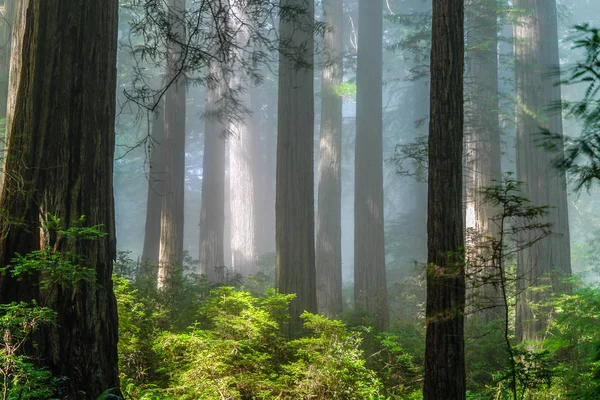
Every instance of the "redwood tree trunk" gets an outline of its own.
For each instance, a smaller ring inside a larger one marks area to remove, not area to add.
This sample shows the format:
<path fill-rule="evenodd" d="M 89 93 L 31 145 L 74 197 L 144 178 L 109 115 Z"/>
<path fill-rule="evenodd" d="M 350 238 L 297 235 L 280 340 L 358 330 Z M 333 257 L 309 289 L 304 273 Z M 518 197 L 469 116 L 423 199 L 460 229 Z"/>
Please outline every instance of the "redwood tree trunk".
<path fill-rule="evenodd" d="M 501 294 L 497 289 L 499 271 L 490 270 L 490 259 L 492 251 L 489 247 L 490 239 L 496 239 L 498 228 L 491 218 L 497 214 L 497 209 L 488 201 L 484 200 L 482 189 L 499 184 L 501 179 L 501 160 L 498 91 L 498 42 L 497 5 L 495 1 L 483 0 L 468 0 L 467 21 L 468 26 L 465 93 L 467 109 L 465 113 L 466 205 L 467 251 L 471 288 L 469 299 L 470 308 L 488 322 L 499 316 L 501 298 Z"/>
<path fill-rule="evenodd" d="M 318 309 L 320 313 L 331 318 L 338 317 L 342 311 L 342 270 L 341 247 L 341 174 L 342 132 L 342 97 L 336 91 L 343 79 L 343 0 L 324 0 L 324 21 L 327 26 L 324 39 L 325 47 L 322 75 L 321 125 L 318 176 L 318 201 L 316 259 Z"/>
<path fill-rule="evenodd" d="M 389 314 L 386 281 L 383 209 L 382 102 L 383 0 L 359 0 L 359 22 L 357 72 L 355 177 L 355 191 L 354 281 L 355 309 L 365 310 L 374 320 L 378 329 L 385 329 L 389 322 Z"/>
<path fill-rule="evenodd" d="M 170 288 L 177 270 L 183 263 L 184 209 L 185 163 L 185 112 L 186 84 L 184 75 L 177 76 L 182 62 L 183 52 L 181 43 L 185 43 L 185 25 L 184 21 L 185 7 L 185 0 L 169 0 L 169 8 L 172 40 L 168 41 L 167 62 L 167 74 L 168 80 L 175 78 L 165 95 L 164 138 L 165 164 L 165 192 L 161 200 L 161 223 L 159 261 L 157 284 L 158 290 L 165 290 Z"/>
<path fill-rule="evenodd" d="M 205 126 L 201 209 L 200 222 L 200 273 L 205 275 L 210 282 L 224 282 L 224 250 L 225 200 L 225 141 L 223 136 L 225 129 L 223 123 L 219 121 L 216 115 L 218 102 L 221 96 L 221 92 L 218 87 L 209 87 L 207 92 Z M 212 69 L 215 74 L 216 69 Z"/>
<path fill-rule="evenodd" d="M 232 268 L 234 272 L 244 276 L 256 274 L 258 270 L 258 241 L 259 231 L 256 226 L 263 221 L 257 221 L 258 213 L 258 174 L 261 152 L 261 145 L 259 132 L 256 128 L 256 114 L 242 114 L 240 119 L 230 124 L 232 134 L 229 140 L 229 150 L 231 233 Z M 253 91 L 246 73 L 239 68 L 234 67 L 230 84 L 234 90 L 238 92 L 240 106 L 248 111 L 252 110 Z M 242 7 L 236 4 L 232 9 L 234 16 L 233 28 L 237 34 L 235 39 L 238 46 L 237 56 L 242 59 L 247 56 L 248 35 L 246 23 L 247 18 Z"/>
<path fill-rule="evenodd" d="M 561 100 L 561 90 L 558 84 L 559 55 L 558 51 L 557 12 L 555 0 L 516 0 L 513 6 L 527 11 L 521 14 L 514 28 L 515 42 L 517 106 L 517 179 L 524 182 L 524 194 L 535 206 L 549 206 L 548 213 L 543 223 L 550 223 L 553 234 L 537 242 L 519 253 L 517 264 L 517 293 L 517 340 L 540 340 L 548 321 L 544 311 L 534 313 L 530 304 L 542 302 L 549 297 L 548 291 L 537 291 L 534 287 L 550 283 L 554 292 L 566 292 L 570 286 L 563 281 L 571 274 L 569 232 L 565 174 L 553 168 L 556 153 L 547 151 L 539 145 L 539 133 L 543 127 L 553 133 L 562 134 L 562 116 L 560 110 L 550 109 Z M 524 242 L 532 242 L 540 233 L 535 230 L 523 234 L 519 239 Z M 561 149 L 563 144 L 557 140 L 556 147 Z"/>
<path fill-rule="evenodd" d="M 147 266 L 157 266 L 159 261 L 161 217 L 161 206 L 162 198 L 165 194 L 165 168 L 164 139 L 164 111 L 162 107 L 164 103 L 162 101 L 157 112 L 153 117 L 152 132 L 152 141 L 150 151 L 150 158 L 148 178 L 147 208 L 144 235 L 144 241 L 142 257 L 142 263 Z"/>
<path fill-rule="evenodd" d="M 33 299 L 57 311 L 57 324 L 42 330 L 36 338 L 35 363 L 49 368 L 55 376 L 65 377 L 61 397 L 94 399 L 111 387 L 118 394 L 119 381 L 117 367 L 117 311 L 111 278 L 113 260 L 116 256 L 113 193 L 112 183 L 113 171 L 118 2 L 114 0 L 84 2 L 69 0 L 22 0 L 23 12 L 16 17 L 8 107 L 8 141 L 6 169 L 0 200 L 3 216 L 0 220 L 0 267 L 7 266 L 16 253 L 25 254 L 38 249 L 44 240 L 38 226 L 48 212 L 58 216 L 66 227 L 72 226 L 85 214 L 87 225 L 101 225 L 106 235 L 100 239 L 76 243 L 64 240 L 60 250 L 71 251 L 82 256 L 86 266 L 96 270 L 95 282 L 79 282 L 72 288 L 57 287 L 42 292 L 35 283 L 36 277 L 17 282 L 7 276 L 0 277 L 0 299 L 2 303 Z"/>
<path fill-rule="evenodd" d="M 462 1 L 450 0 L 433 0 L 432 46 L 430 66 L 431 70 L 431 111 L 429 136 L 428 207 L 428 264 L 427 268 L 426 341 L 424 395 L 424 400 L 454 399 L 465 399 L 466 384 L 464 360 L 464 328 L 465 283 L 463 255 L 464 241 L 462 190 L 463 138 L 464 5 Z"/>
<path fill-rule="evenodd" d="M 290 336 L 298 335 L 301 328 L 300 316 L 304 311 L 317 312 L 314 236 L 314 168 L 313 163 L 314 125 L 313 48 L 314 4 L 312 0 L 281 0 L 279 4 L 283 7 L 303 7 L 303 12 L 300 16 L 284 17 L 280 18 L 280 39 L 290 45 L 281 47 L 279 65 L 278 122 L 276 189 L 276 247 L 277 253 L 276 276 L 277 287 L 281 293 L 295 293 L 296 297 L 290 304 L 291 321 L 283 330 Z"/>

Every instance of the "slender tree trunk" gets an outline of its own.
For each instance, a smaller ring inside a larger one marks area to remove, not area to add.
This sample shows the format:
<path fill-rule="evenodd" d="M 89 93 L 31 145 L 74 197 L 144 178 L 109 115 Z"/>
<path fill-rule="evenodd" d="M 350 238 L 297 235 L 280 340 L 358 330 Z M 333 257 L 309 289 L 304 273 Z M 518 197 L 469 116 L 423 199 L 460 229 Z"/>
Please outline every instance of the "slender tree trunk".
<path fill-rule="evenodd" d="M 357 78 L 355 177 L 355 220 L 354 255 L 355 309 L 364 309 L 374 320 L 378 329 L 385 329 L 389 322 L 389 314 L 386 282 L 383 207 L 383 167 L 382 144 L 382 50 L 383 0 L 359 0 L 359 20 L 358 43 Z"/>
<path fill-rule="evenodd" d="M 16 4 L 14 0 L 6 0 L 4 3 L 4 10 L 0 16 L 0 119 L 6 119 L 9 79 L 11 61 L 12 35 L 12 31 L 15 19 L 16 9 L 22 6 L 21 2 Z M 0 167 L 4 166 L 6 142 L 6 120 L 0 124 Z M 0 178 L 0 189 L 2 183 Z"/>
<path fill-rule="evenodd" d="M 537 242 L 519 253 L 517 264 L 518 285 L 517 318 L 517 340 L 541 340 L 548 320 L 544 310 L 534 311 L 532 304 L 541 302 L 549 297 L 548 291 L 541 291 L 535 287 L 550 283 L 554 292 L 566 292 L 570 286 L 563 281 L 571 274 L 569 232 L 565 174 L 552 167 L 557 153 L 548 152 L 539 145 L 539 133 L 543 127 L 553 133 L 562 134 L 562 116 L 559 109 L 552 109 L 561 99 L 558 71 L 559 63 L 556 0 L 516 0 L 513 6 L 526 12 L 520 13 L 514 29 L 515 41 L 517 105 L 517 178 L 525 183 L 524 194 L 535 206 L 550 206 L 545 222 L 550 223 L 553 234 Z M 525 242 L 532 242 L 541 232 L 531 231 L 524 234 L 520 239 Z M 562 148 L 562 143 L 556 143 L 558 148 Z"/>
<path fill-rule="evenodd" d="M 342 97 L 337 91 L 343 79 L 343 0 L 324 0 L 324 21 L 327 26 L 324 39 L 325 46 L 323 71 L 322 71 L 321 130 L 318 175 L 318 204 L 317 227 L 316 256 L 318 309 L 320 313 L 331 318 L 338 317 L 342 311 L 342 270 L 341 247 L 341 174 L 342 132 Z"/>
<path fill-rule="evenodd" d="M 144 242 L 142 256 L 142 263 L 148 266 L 157 266 L 159 261 L 161 217 L 161 208 L 162 198 L 165 194 L 165 168 L 164 139 L 164 111 L 162 107 L 165 102 L 161 102 L 156 114 L 153 116 L 152 131 L 152 138 L 150 146 L 150 158 L 148 178 L 147 208 L 144 235 Z"/>
<path fill-rule="evenodd" d="M 427 185 L 425 181 L 426 177 L 422 177 L 424 180 L 415 182 L 413 186 L 413 213 L 417 222 L 415 231 L 413 233 L 414 238 L 412 258 L 422 263 L 427 259 Z M 415 127 L 415 140 L 420 136 L 424 136 L 428 135 L 428 124 L 422 121 L 428 121 L 429 117 L 429 101 L 430 81 L 428 74 L 421 76 L 413 82 L 410 99 L 413 107 L 412 122 Z M 431 0 L 410 0 L 408 3 L 409 11 L 416 15 L 431 12 Z M 419 64 L 423 58 L 421 54 L 412 54 L 413 58 L 409 64 L 409 68 L 423 68 Z"/>
<path fill-rule="evenodd" d="M 472 288 L 469 298 L 470 307 L 475 311 L 480 311 L 484 321 L 488 322 L 500 316 L 501 293 L 497 288 L 498 280 L 497 271 L 491 271 L 491 250 L 487 246 L 498 234 L 497 225 L 490 219 L 499 212 L 490 202 L 486 202 L 481 192 L 483 188 L 499 184 L 501 179 L 501 164 L 500 135 L 498 103 L 498 45 L 497 2 L 488 0 L 469 0 L 466 4 L 468 30 L 467 39 L 466 77 L 465 144 L 466 170 L 466 218 L 469 276 Z"/>
<path fill-rule="evenodd" d="M 15 0 L 7 0 L 4 4 L 4 9 L 2 13 L 0 13 L 0 118 L 6 118 L 6 108 L 8 93 L 8 86 L 10 67 L 10 62 L 12 43 L 12 38 L 11 34 L 15 16 Z"/>
<path fill-rule="evenodd" d="M 300 316 L 304 311 L 317 312 L 314 230 L 314 168 L 313 164 L 314 128 L 314 103 L 313 62 L 314 40 L 313 36 L 314 14 L 314 0 L 280 0 L 281 7 L 304 7 L 304 12 L 299 16 L 280 16 L 280 39 L 289 46 L 281 46 L 279 64 L 278 125 L 276 193 L 276 244 L 277 254 L 276 277 L 277 288 L 283 293 L 295 293 L 296 297 L 290 304 L 291 321 L 283 329 L 288 336 L 298 335 L 302 327 Z"/>
<path fill-rule="evenodd" d="M 463 140 L 463 77 L 464 55 L 464 5 L 462 1 L 448 0 L 433 0 L 432 46 L 430 66 L 431 70 L 431 112 L 429 136 L 428 207 L 428 256 L 427 281 L 425 379 L 423 392 L 425 400 L 451 399 L 456 400 L 465 399 L 466 384 L 464 360 L 464 330 L 465 282 L 463 254 L 464 242 L 462 190 Z"/>
<path fill-rule="evenodd" d="M 231 125 L 231 136 L 229 142 L 230 198 L 231 228 L 232 266 L 233 271 L 243 276 L 254 275 L 257 271 L 258 251 L 257 204 L 258 192 L 258 167 L 260 160 L 260 136 L 256 127 L 255 114 L 242 114 L 242 119 L 234 121 Z M 253 91 L 250 87 L 249 79 L 243 71 L 238 68 L 233 70 L 230 85 L 238 94 L 241 107 L 247 109 L 239 111 L 252 111 Z M 248 33 L 246 23 L 247 16 L 239 5 L 234 5 L 232 9 L 236 26 L 232 28 L 237 32 L 236 39 L 238 57 L 245 58 L 248 51 Z"/>
<path fill-rule="evenodd" d="M 37 345 L 32 351 L 35 363 L 48 368 L 54 376 L 68 378 L 62 381 L 61 397 L 72 399 L 96 399 L 102 392 L 112 388 L 119 395 L 119 380 L 117 368 L 117 311 L 111 277 L 113 260 L 116 256 L 113 194 L 113 171 L 118 1 L 85 2 L 69 0 L 21 0 L 22 12 L 16 14 L 8 105 L 8 141 L 6 171 L 0 201 L 3 216 L 0 220 L 0 267 L 6 267 L 17 253 L 26 254 L 48 244 L 49 236 L 39 226 L 49 212 L 57 216 L 66 227 L 74 226 L 84 214 L 88 226 L 100 225 L 107 235 L 96 240 L 81 242 L 62 240 L 59 249 L 81 255 L 85 265 L 95 271 L 95 282 L 78 282 L 74 288 L 54 287 L 49 290 L 40 290 L 37 276 L 17 281 L 6 276 L 0 277 L 0 303 L 37 300 L 38 304 L 48 306 L 57 312 L 57 323 L 40 331 L 35 338 Z"/>
<path fill-rule="evenodd" d="M 224 279 L 224 245 L 225 205 L 225 153 L 224 124 L 219 120 L 218 113 L 219 104 L 222 95 L 219 81 L 222 74 L 217 74 L 217 68 L 212 68 L 212 73 L 217 75 L 215 86 L 208 87 L 206 106 L 202 189 L 202 195 L 200 225 L 200 273 L 205 275 L 210 282 L 222 283 Z"/>
<path fill-rule="evenodd" d="M 165 177 L 165 192 L 161 200 L 161 223 L 159 261 L 157 284 L 158 290 L 166 290 L 170 288 L 177 268 L 181 266 L 183 259 L 184 214 L 185 156 L 185 112 L 186 84 L 184 75 L 178 75 L 165 94 L 164 127 Z M 167 77 L 173 80 L 179 72 L 183 54 L 181 43 L 185 43 L 185 0 L 169 0 L 169 10 L 171 22 L 171 29 L 170 34 L 174 36 L 167 44 Z"/>

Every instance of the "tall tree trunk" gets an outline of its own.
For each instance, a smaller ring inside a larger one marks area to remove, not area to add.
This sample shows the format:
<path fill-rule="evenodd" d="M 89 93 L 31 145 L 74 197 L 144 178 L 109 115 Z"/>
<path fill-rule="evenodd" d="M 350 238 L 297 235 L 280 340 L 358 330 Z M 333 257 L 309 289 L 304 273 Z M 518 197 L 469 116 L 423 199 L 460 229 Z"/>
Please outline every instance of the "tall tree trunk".
<path fill-rule="evenodd" d="M 0 16 L 0 119 L 6 119 L 10 66 L 12 42 L 12 31 L 16 12 L 16 8 L 20 8 L 22 6 L 21 2 L 15 4 L 15 0 L 6 0 L 4 3 L 4 9 Z M 4 166 L 6 142 L 6 120 L 0 124 L 0 167 Z M 1 181 L 0 186 L 1 189 Z"/>
<path fill-rule="evenodd" d="M 355 308 L 365 310 L 374 320 L 378 329 L 385 329 L 389 322 L 389 314 L 386 281 L 383 209 L 382 103 L 382 70 L 383 0 L 359 0 L 359 18 L 357 74 L 355 177 L 355 191 L 354 282 Z"/>
<path fill-rule="evenodd" d="M 298 335 L 302 326 L 300 316 L 304 311 L 317 312 L 314 230 L 314 168 L 313 164 L 314 128 L 314 106 L 313 57 L 314 45 L 313 31 L 314 19 L 314 0 L 280 0 L 281 7 L 302 7 L 304 12 L 297 16 L 282 15 L 280 19 L 280 40 L 289 46 L 281 46 L 279 64 L 278 125 L 276 187 L 276 247 L 277 251 L 276 282 L 278 290 L 283 293 L 295 293 L 296 297 L 290 304 L 291 321 L 283 329 L 288 336 Z"/>
<path fill-rule="evenodd" d="M 252 275 L 257 272 L 258 250 L 257 206 L 258 194 L 258 167 L 260 160 L 260 136 L 256 126 L 256 115 L 243 113 L 252 110 L 253 94 L 248 77 L 239 67 L 233 66 L 232 77 L 230 84 L 233 89 L 238 93 L 240 106 L 246 110 L 240 110 L 243 114 L 240 119 L 231 123 L 231 136 L 229 142 L 230 200 L 231 226 L 232 268 L 234 272 L 244 276 Z M 247 29 L 247 17 L 240 5 L 233 5 L 232 10 L 234 17 L 234 30 L 237 34 L 235 40 L 238 47 L 236 51 L 239 58 L 247 57 L 249 36 Z"/>
<path fill-rule="evenodd" d="M 47 367 L 56 376 L 64 377 L 61 397 L 94 399 L 111 387 L 117 395 L 119 383 L 117 367 L 117 311 L 111 277 L 113 260 L 116 255 L 113 192 L 112 183 L 113 171 L 118 1 L 85 2 L 69 0 L 21 0 L 22 11 L 16 14 L 8 107 L 8 142 L 6 168 L 0 202 L 4 217 L 0 219 L 0 267 L 6 267 L 17 253 L 26 254 L 48 244 L 46 232 L 39 228 L 40 220 L 45 220 L 48 212 L 58 216 L 66 227 L 73 227 L 84 214 L 87 226 L 101 225 L 106 235 L 96 240 L 81 242 L 62 240 L 59 250 L 72 252 L 81 256 L 85 265 L 95 271 L 95 282 L 79 281 L 73 289 L 58 286 L 48 290 L 40 290 L 36 276 L 18 282 L 7 276 L 0 277 L 0 303 L 34 300 L 57 311 L 57 323 L 40 331 L 36 338 L 38 346 L 33 349 L 36 364 Z"/>
<path fill-rule="evenodd" d="M 169 81 L 175 78 L 165 95 L 164 126 L 165 176 L 165 192 L 161 200 L 161 223 L 159 261 L 157 284 L 158 290 L 166 290 L 170 288 L 177 269 L 183 263 L 184 209 L 185 165 L 185 112 L 186 84 L 184 75 L 175 76 L 179 73 L 182 61 L 183 51 L 181 43 L 185 43 L 185 0 L 169 0 L 170 33 L 171 37 L 167 44 L 167 76 Z"/>
<path fill-rule="evenodd" d="M 205 275 L 210 282 L 220 283 L 224 282 L 224 245 L 225 205 L 225 152 L 224 125 L 219 119 L 218 114 L 219 104 L 222 94 L 220 84 L 220 79 L 222 75 L 217 73 L 217 69 L 213 67 L 210 72 L 215 75 L 215 86 L 210 85 L 207 92 L 206 106 L 204 148 L 201 209 L 200 222 L 200 273 Z"/>
<path fill-rule="evenodd" d="M 464 327 L 465 281 L 463 255 L 464 242 L 462 190 L 463 142 L 463 78 L 464 56 L 464 5 L 462 1 L 450 0 L 433 0 L 432 46 L 430 66 L 431 70 L 431 111 L 429 137 L 428 206 L 428 263 L 427 270 L 426 339 L 424 400 L 452 399 L 456 400 L 465 399 L 466 384 L 464 360 Z"/>
<path fill-rule="evenodd" d="M 341 174 L 342 132 L 342 97 L 337 91 L 343 79 L 343 0 L 325 0 L 323 4 L 324 8 L 324 21 L 327 26 L 324 39 L 325 48 L 322 75 L 321 125 L 318 176 L 318 200 L 316 257 L 318 310 L 322 314 L 331 318 L 338 317 L 342 311 L 342 270 L 341 247 Z"/>
<path fill-rule="evenodd" d="M 412 258 L 422 263 L 426 260 L 427 254 L 427 187 L 426 178 L 424 175 L 422 181 L 413 182 L 413 198 L 412 211 L 417 222 L 414 232 L 412 232 L 414 238 Z M 428 73 L 418 77 L 412 84 L 410 99 L 413 107 L 412 112 L 412 122 L 415 127 L 415 140 L 420 136 L 426 136 L 428 133 L 428 124 L 422 121 L 429 120 L 429 99 L 430 81 Z M 410 11 L 416 16 L 425 13 L 430 13 L 432 5 L 430 0 L 410 0 L 407 5 Z M 424 58 L 424 54 L 412 53 L 413 58 L 409 64 L 409 68 L 417 70 L 413 74 L 419 74 Z"/>
<path fill-rule="evenodd" d="M 148 178 L 147 208 L 144 235 L 144 240 L 142 256 L 142 263 L 148 266 L 157 266 L 159 261 L 161 218 L 161 206 L 162 198 L 165 194 L 165 168 L 164 139 L 164 112 L 163 108 L 164 102 L 161 102 L 155 115 L 153 115 L 152 131 L 152 135 L 150 147 L 150 158 Z"/>
<path fill-rule="evenodd" d="M 559 60 L 557 26 L 557 12 L 555 0 L 516 0 L 513 6 L 526 12 L 520 13 L 514 29 L 515 44 L 517 103 L 517 179 L 525 182 L 524 194 L 535 206 L 549 206 L 548 214 L 543 222 L 550 223 L 553 234 L 535 243 L 519 253 L 517 264 L 517 274 L 519 278 L 517 285 L 517 339 L 537 341 L 542 338 L 547 322 L 547 316 L 542 308 L 539 313 L 530 306 L 534 303 L 539 303 L 548 298 L 549 292 L 536 290 L 536 286 L 550 283 L 554 292 L 566 292 L 570 287 L 563 281 L 571 274 L 568 216 L 565 175 L 552 166 L 557 154 L 544 150 L 539 143 L 539 133 L 543 127 L 553 133 L 562 134 L 562 116 L 560 110 L 552 109 L 561 99 L 561 90 L 558 81 Z M 531 243 L 540 232 L 530 230 L 519 239 Z M 558 148 L 562 148 L 562 143 L 556 143 Z"/>
<path fill-rule="evenodd" d="M 491 218 L 497 214 L 497 209 L 489 202 L 484 200 L 482 189 L 499 184 L 501 177 L 501 164 L 500 135 L 498 103 L 498 43 L 497 2 L 488 0 L 468 0 L 466 4 L 468 30 L 467 39 L 466 77 L 465 147 L 466 167 L 466 208 L 467 252 L 470 281 L 474 283 L 468 301 L 474 312 L 479 310 L 484 321 L 488 322 L 499 316 L 501 293 L 496 289 L 498 281 L 498 271 L 490 271 L 490 260 L 492 249 L 486 248 L 490 241 L 496 239 L 498 228 Z"/>
<path fill-rule="evenodd" d="M 12 38 L 11 34 L 15 16 L 15 0 L 8 0 L 4 2 L 4 9 L 0 16 L 0 118 L 5 118 L 8 93 L 8 86 L 10 66 L 11 49 L 12 45 Z"/>

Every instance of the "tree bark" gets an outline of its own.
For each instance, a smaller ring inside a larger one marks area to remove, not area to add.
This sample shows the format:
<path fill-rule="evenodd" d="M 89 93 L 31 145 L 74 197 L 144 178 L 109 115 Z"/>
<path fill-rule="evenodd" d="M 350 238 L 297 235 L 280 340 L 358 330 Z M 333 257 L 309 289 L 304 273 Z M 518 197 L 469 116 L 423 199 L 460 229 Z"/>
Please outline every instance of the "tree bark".
<path fill-rule="evenodd" d="M 555 134 L 562 134 L 562 112 L 554 106 L 562 99 L 558 73 L 559 63 L 556 1 L 516 0 L 513 6 L 526 11 L 520 14 L 514 28 L 515 43 L 517 106 L 517 179 L 524 182 L 524 194 L 535 206 L 549 206 L 548 214 L 542 223 L 550 223 L 553 234 L 536 242 L 519 253 L 517 263 L 517 294 L 517 340 L 541 340 L 548 321 L 544 309 L 536 311 L 530 306 L 534 303 L 540 303 L 549 297 L 548 291 L 536 291 L 535 287 L 550 283 L 553 291 L 558 293 L 568 291 L 570 286 L 564 281 L 571 273 L 567 199 L 565 174 L 554 168 L 556 153 L 546 151 L 539 143 L 539 132 L 544 128 Z M 530 243 L 539 235 L 539 231 L 528 231 L 519 238 L 524 243 Z M 562 149 L 562 141 L 557 140 L 556 147 Z"/>
<path fill-rule="evenodd" d="M 101 225 L 106 235 L 96 240 L 82 242 L 62 241 L 59 250 L 80 254 L 86 266 L 96 271 L 94 282 L 78 282 L 73 288 L 57 287 L 42 291 L 37 284 L 38 276 L 16 281 L 7 275 L 0 277 L 0 303 L 36 299 L 39 304 L 53 308 L 57 313 L 57 324 L 43 329 L 35 337 L 38 346 L 32 349 L 35 363 L 48 368 L 57 377 L 64 377 L 61 397 L 71 399 L 96 399 L 102 392 L 112 388 L 115 394 L 120 394 L 117 366 L 117 310 L 111 279 L 113 259 L 116 255 L 113 192 L 112 183 L 113 171 L 118 1 L 85 2 L 69 0 L 24 0 L 19 2 L 23 11 L 16 14 L 8 105 L 8 142 L 6 168 L 0 202 L 3 216 L 0 220 L 0 267 L 6 267 L 17 253 L 26 254 L 48 244 L 46 233 L 38 227 L 48 212 L 58 216 L 66 228 L 75 225 L 83 214 L 86 218 L 86 225 Z"/>
<path fill-rule="evenodd" d="M 222 95 L 217 82 L 216 86 L 209 86 L 207 93 L 206 106 L 204 148 L 200 226 L 200 273 L 205 275 L 210 282 L 221 284 L 224 280 L 224 237 L 225 215 L 225 153 L 224 124 L 218 119 L 218 104 Z M 216 75 L 217 69 L 213 67 L 211 71 Z M 220 80 L 221 75 L 219 73 L 216 82 Z"/>
<path fill-rule="evenodd" d="M 359 19 L 357 73 L 355 176 L 355 194 L 354 281 L 355 309 L 365 310 L 379 329 L 385 329 L 389 322 L 389 314 L 386 282 L 383 207 L 382 104 L 383 0 L 359 0 Z"/>
<path fill-rule="evenodd" d="M 165 164 L 164 141 L 164 112 L 163 108 L 164 102 L 161 102 L 157 111 L 153 116 L 152 131 L 152 135 L 150 147 L 150 158 L 148 180 L 147 206 L 142 257 L 141 262 L 147 266 L 157 266 L 159 261 L 161 218 L 161 206 L 162 198 L 165 194 Z"/>
<path fill-rule="evenodd" d="M 489 247 L 490 243 L 497 238 L 498 230 L 496 224 L 490 219 L 499 212 L 490 202 L 483 199 L 482 189 L 499 184 L 501 180 L 501 160 L 498 93 L 498 43 L 497 2 L 487 0 L 467 0 L 467 42 L 465 96 L 465 122 L 466 198 L 467 260 L 470 285 L 469 304 L 471 309 L 487 323 L 501 316 L 501 293 L 497 288 L 499 273 L 490 269 L 492 251 Z"/>
<path fill-rule="evenodd" d="M 172 285 L 177 269 L 181 267 L 183 260 L 184 212 L 185 166 L 185 112 L 186 84 L 184 75 L 179 74 L 184 54 L 182 45 L 185 41 L 185 0 L 169 0 L 169 11 L 171 23 L 170 30 L 170 37 L 167 43 L 167 77 L 174 80 L 165 94 L 164 127 L 165 175 L 165 192 L 161 200 L 161 223 L 159 261 L 157 284 L 158 290 L 168 290 Z"/>
<path fill-rule="evenodd" d="M 12 43 L 12 36 L 11 34 L 14 22 L 15 14 L 15 0 L 7 0 L 4 4 L 4 10 L 0 15 L 0 118 L 6 118 L 6 108 L 8 93 L 8 87 L 10 67 L 10 62 Z"/>
<path fill-rule="evenodd" d="M 464 326 L 465 282 L 463 252 L 464 240 L 462 191 L 463 138 L 464 5 L 462 1 L 448 0 L 433 0 L 432 46 L 430 63 L 431 73 L 431 113 L 429 134 L 428 207 L 428 263 L 427 270 L 426 339 L 424 400 L 452 399 L 456 400 L 465 399 L 466 384 L 464 360 Z"/>
<path fill-rule="evenodd" d="M 253 97 L 253 91 L 250 85 L 249 79 L 241 69 L 234 67 L 230 84 L 238 96 L 238 100 L 242 109 L 240 119 L 232 122 L 230 127 L 232 135 L 229 140 L 230 199 L 231 227 L 232 268 L 234 272 L 246 277 L 255 274 L 258 270 L 258 240 L 259 232 L 257 227 L 258 197 L 258 168 L 260 160 L 260 136 L 256 126 L 256 115 L 249 113 L 252 109 Z M 249 36 L 247 29 L 247 18 L 241 5 L 237 4 L 232 7 L 235 23 L 234 30 L 237 34 L 235 39 L 237 48 L 237 57 L 242 58 L 247 57 Z"/>
<path fill-rule="evenodd" d="M 9 79 L 11 60 L 12 36 L 12 31 L 17 10 L 15 9 L 22 7 L 21 2 L 15 4 L 15 0 L 8 0 L 4 2 L 4 10 L 0 17 L 0 97 L 0 119 L 5 119 L 4 124 L 0 124 L 0 128 L 5 125 L 0 133 L 0 167 L 4 166 L 6 142 L 6 117 Z M 0 179 L 0 189 L 2 183 Z"/>
<path fill-rule="evenodd" d="M 288 336 L 299 335 L 302 325 L 300 317 L 303 311 L 317 312 L 314 230 L 314 167 L 313 163 L 314 129 L 314 98 L 313 65 L 314 40 L 313 36 L 314 16 L 314 0 L 280 0 L 281 7 L 303 7 L 303 13 L 299 16 L 281 16 L 280 21 L 280 39 L 286 46 L 281 46 L 279 62 L 278 125 L 276 188 L 276 249 L 277 253 L 276 274 L 277 287 L 281 293 L 295 293 L 296 297 L 290 304 L 291 321 L 283 329 Z"/>
<path fill-rule="evenodd" d="M 343 79 L 343 0 L 325 0 L 323 4 L 324 8 L 324 21 L 327 29 L 324 36 L 324 65 L 322 71 L 321 125 L 318 176 L 318 202 L 316 251 L 317 295 L 319 313 L 331 318 L 339 317 L 342 311 L 342 271 L 341 248 L 341 167 L 342 141 L 342 97 L 337 91 Z"/>

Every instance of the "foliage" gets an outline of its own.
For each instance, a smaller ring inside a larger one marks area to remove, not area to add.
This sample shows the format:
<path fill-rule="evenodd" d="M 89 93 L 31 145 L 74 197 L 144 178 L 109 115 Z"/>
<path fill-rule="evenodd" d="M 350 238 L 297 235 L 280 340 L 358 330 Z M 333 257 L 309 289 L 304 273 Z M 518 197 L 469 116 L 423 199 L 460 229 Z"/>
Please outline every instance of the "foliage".
<path fill-rule="evenodd" d="M 95 281 L 95 270 L 86 266 L 86 260 L 80 255 L 66 249 L 68 245 L 78 242 L 97 239 L 105 235 L 98 226 L 87 227 L 83 225 L 85 217 L 81 216 L 78 222 L 67 228 L 62 227 L 61 219 L 48 213 L 47 217 L 40 227 L 41 235 L 44 245 L 40 250 L 36 250 L 24 255 L 17 253 L 9 265 L 0 269 L 3 274 L 9 271 L 13 277 L 21 280 L 26 276 L 41 273 L 40 288 L 46 290 L 56 286 L 67 287 L 74 285 L 80 281 L 84 281 L 92 283 Z"/>
<path fill-rule="evenodd" d="M 550 150 L 561 152 L 564 150 L 564 157 L 559 156 L 556 161 L 556 165 L 561 169 L 566 171 L 578 190 L 584 187 L 589 190 L 592 184 L 600 179 L 600 38 L 600 30 L 586 24 L 575 26 L 573 35 L 574 49 L 582 49 L 585 53 L 585 57 L 568 70 L 568 76 L 561 82 L 565 84 L 585 84 L 586 88 L 583 98 L 573 102 L 564 102 L 561 106 L 566 110 L 566 116 L 582 123 L 582 134 L 577 137 L 564 136 L 559 133 L 553 132 L 543 129 L 542 132 L 545 137 L 543 144 Z"/>
<path fill-rule="evenodd" d="M 366 367 L 360 348 L 361 334 L 348 330 L 341 322 L 306 313 L 302 316 L 307 335 L 294 340 L 287 339 L 280 333 L 280 325 L 289 319 L 288 306 L 294 296 L 279 294 L 270 288 L 261 298 L 230 287 L 216 287 L 199 308 L 196 323 L 184 330 L 155 330 L 148 323 L 137 326 L 139 318 L 149 310 L 139 311 L 144 307 L 132 285 L 122 278 L 116 278 L 121 327 L 120 355 L 123 371 L 136 375 L 122 376 L 123 391 L 138 399 L 164 398 L 205 399 L 237 398 L 242 399 L 266 399 L 287 398 L 294 399 L 317 398 L 360 399 L 379 398 L 382 387 L 374 372 Z M 139 358 L 147 361 L 142 369 L 138 365 L 125 363 L 134 359 L 142 338 L 152 353 Z M 152 331 L 151 335 L 143 334 L 144 330 Z"/>
<path fill-rule="evenodd" d="M 24 348 L 35 348 L 37 344 L 33 340 L 33 334 L 45 326 L 54 324 L 57 314 L 50 308 L 39 304 L 34 298 L 28 302 L 24 301 L 0 305 L 0 388 L 3 400 L 12 399 L 27 399 L 50 398 L 55 392 L 63 378 L 53 376 L 49 370 L 36 366 L 34 358 L 26 353 Z M 23 279 L 28 276 L 38 275 L 39 288 L 45 291 L 71 287 L 82 281 L 94 284 L 95 278 L 95 270 L 85 266 L 86 262 L 85 258 L 74 252 L 65 249 L 69 248 L 74 249 L 76 244 L 83 241 L 94 240 L 103 236 L 99 226 L 87 227 L 83 225 L 85 217 L 81 216 L 78 222 L 69 227 L 64 227 L 61 219 L 49 213 L 39 229 L 43 247 L 24 255 L 16 254 L 9 265 L 0 269 L 2 275 L 9 275 L 15 279 Z"/>

